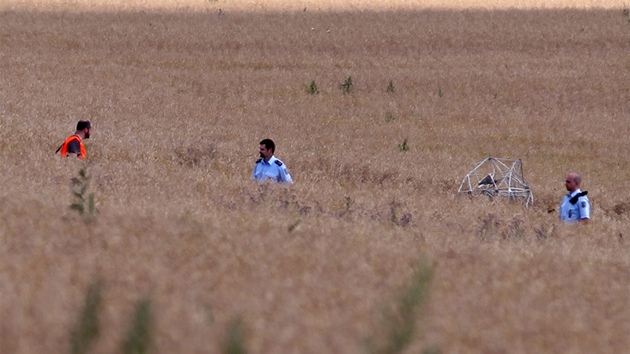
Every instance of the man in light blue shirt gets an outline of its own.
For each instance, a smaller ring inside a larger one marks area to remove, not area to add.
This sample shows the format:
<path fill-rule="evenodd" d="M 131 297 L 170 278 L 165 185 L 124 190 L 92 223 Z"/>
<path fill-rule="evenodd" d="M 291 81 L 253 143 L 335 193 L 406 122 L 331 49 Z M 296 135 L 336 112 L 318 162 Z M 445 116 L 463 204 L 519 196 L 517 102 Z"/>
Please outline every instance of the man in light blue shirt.
<path fill-rule="evenodd" d="M 586 191 L 582 192 L 580 189 L 581 177 L 576 173 L 569 173 L 566 178 L 565 183 L 565 187 L 569 193 L 564 198 L 560 207 L 560 211 L 559 216 L 561 221 L 568 223 L 575 223 L 577 222 L 587 224 L 590 218 L 590 203 Z"/>
<path fill-rule="evenodd" d="M 260 142 L 260 146 L 259 150 L 261 159 L 257 160 L 252 174 L 252 178 L 260 182 L 263 182 L 268 180 L 281 183 L 293 183 L 292 177 L 289 173 L 285 164 L 280 160 L 273 156 L 275 149 L 275 143 L 270 139 L 265 139 Z"/>

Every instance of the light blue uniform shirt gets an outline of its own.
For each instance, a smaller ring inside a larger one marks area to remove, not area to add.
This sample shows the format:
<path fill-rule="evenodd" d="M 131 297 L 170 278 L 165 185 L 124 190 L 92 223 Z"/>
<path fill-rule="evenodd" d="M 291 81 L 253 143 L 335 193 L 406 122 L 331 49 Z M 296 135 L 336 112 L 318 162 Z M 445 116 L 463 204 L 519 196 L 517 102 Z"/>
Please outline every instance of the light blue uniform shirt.
<path fill-rule="evenodd" d="M 576 203 L 571 203 L 571 199 L 582 191 L 579 188 L 575 191 L 565 196 L 560 207 L 560 212 L 559 214 L 560 220 L 565 222 L 570 223 L 576 222 L 583 219 L 590 219 L 590 203 L 588 197 L 584 196 L 578 197 Z"/>
<path fill-rule="evenodd" d="M 286 165 L 281 161 L 273 156 L 267 162 L 263 159 L 259 159 L 256 163 L 252 174 L 252 178 L 260 182 L 270 180 L 281 183 L 293 183 L 292 177 L 287 170 Z"/>

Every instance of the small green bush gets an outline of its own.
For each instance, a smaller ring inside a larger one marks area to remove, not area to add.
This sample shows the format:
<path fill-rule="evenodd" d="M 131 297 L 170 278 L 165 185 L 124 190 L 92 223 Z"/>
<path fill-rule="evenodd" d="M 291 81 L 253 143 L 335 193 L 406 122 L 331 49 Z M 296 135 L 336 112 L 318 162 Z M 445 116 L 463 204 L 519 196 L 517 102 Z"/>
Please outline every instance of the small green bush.
<path fill-rule="evenodd" d="M 320 91 L 315 81 L 313 79 L 310 84 L 306 86 L 306 90 L 307 94 L 312 95 L 316 95 L 320 93 Z"/>
<path fill-rule="evenodd" d="M 404 152 L 409 151 L 408 139 L 404 139 L 404 141 L 400 144 L 398 145 L 399 149 L 399 150 Z"/>
<path fill-rule="evenodd" d="M 394 86 L 393 81 L 390 80 L 389 85 L 387 87 L 386 92 L 389 93 L 394 93 L 395 91 L 395 90 Z"/>
<path fill-rule="evenodd" d="M 350 75 L 340 86 L 341 91 L 342 89 L 343 94 L 348 94 L 352 93 L 354 85 L 352 79 Z"/>

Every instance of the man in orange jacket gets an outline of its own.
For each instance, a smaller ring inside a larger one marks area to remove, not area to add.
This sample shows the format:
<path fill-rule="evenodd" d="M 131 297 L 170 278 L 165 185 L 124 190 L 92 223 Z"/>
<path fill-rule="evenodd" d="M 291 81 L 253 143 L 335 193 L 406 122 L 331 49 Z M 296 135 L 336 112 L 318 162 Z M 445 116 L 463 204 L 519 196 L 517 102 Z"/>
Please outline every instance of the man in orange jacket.
<path fill-rule="evenodd" d="M 58 148 L 56 152 L 60 152 L 61 157 L 66 157 L 70 155 L 70 154 L 75 155 L 80 159 L 85 160 L 87 159 L 87 153 L 83 141 L 85 139 L 89 139 L 90 135 L 91 127 L 91 122 L 88 120 L 80 120 L 77 124 L 76 131 L 73 136 L 68 137 L 62 145 Z"/>

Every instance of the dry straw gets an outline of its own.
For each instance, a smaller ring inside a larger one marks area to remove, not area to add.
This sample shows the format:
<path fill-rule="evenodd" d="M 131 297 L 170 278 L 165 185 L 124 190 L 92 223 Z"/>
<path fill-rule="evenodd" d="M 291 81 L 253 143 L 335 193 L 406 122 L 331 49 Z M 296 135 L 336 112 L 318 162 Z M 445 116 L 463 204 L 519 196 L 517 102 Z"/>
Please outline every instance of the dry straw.
<path fill-rule="evenodd" d="M 623 352 L 630 346 L 630 258 L 628 137 L 629 124 L 628 17 L 619 3 L 572 2 L 574 9 L 492 10 L 494 3 L 479 2 L 485 10 L 412 8 L 417 2 L 396 2 L 383 12 L 372 2 L 325 2 L 229 2 L 215 1 L 155 2 L 161 11 L 139 2 L 4 2 L 0 18 L 0 322 L 0 353 L 70 352 L 72 345 L 102 353 L 119 352 L 126 342 L 159 353 L 219 352 L 238 318 L 238 348 L 254 353 L 361 353 L 365 337 L 380 343 L 389 337 L 373 337 L 388 324 L 403 323 L 416 330 L 402 341 L 409 351 L 542 353 Z M 525 177 L 537 197 L 533 206 L 457 195 L 457 186 L 475 163 L 488 156 L 522 158 Z M 567 227 L 558 223 L 556 208 L 564 193 L 563 180 L 568 171 L 579 171 L 593 203 L 592 222 L 586 227 Z M 269 137 L 277 142 L 277 156 L 286 163 L 296 182 L 293 186 L 259 185 L 249 180 L 260 140 Z M 413 281 L 418 261 L 427 261 L 431 270 L 430 292 L 411 321 L 385 321 Z M 93 135 L 87 142 L 89 165 L 52 155 L 80 118 L 94 121 Z M 91 177 L 88 190 L 99 212 L 89 224 L 72 208 L 71 180 L 84 167 Z M 85 334 L 90 345 L 72 344 L 85 317 L 86 292 L 99 280 L 98 335 Z M 345 95 L 338 86 L 351 76 L 353 89 Z M 130 341 L 130 327 L 150 341 Z M 540 7 L 561 8 L 565 3 L 548 1 Z M 314 81 L 319 94 L 304 91 Z"/>

